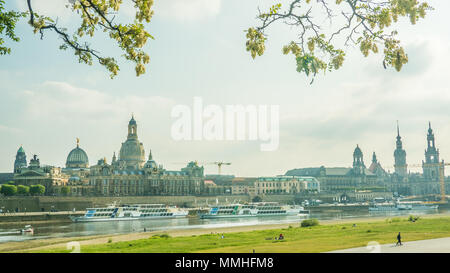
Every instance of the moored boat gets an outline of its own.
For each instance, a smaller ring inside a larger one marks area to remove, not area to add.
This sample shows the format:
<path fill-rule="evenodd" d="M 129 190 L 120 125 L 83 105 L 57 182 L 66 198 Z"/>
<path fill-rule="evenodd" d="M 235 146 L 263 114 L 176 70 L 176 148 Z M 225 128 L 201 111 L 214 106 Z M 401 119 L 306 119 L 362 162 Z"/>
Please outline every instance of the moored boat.
<path fill-rule="evenodd" d="M 260 203 L 238 204 L 240 203 L 235 204 L 219 205 L 211 206 L 208 212 L 203 214 L 200 214 L 200 218 L 204 219 L 223 218 L 253 217 L 274 216 L 304 215 L 309 214 L 309 211 L 298 205 L 282 205 L 278 203 L 274 202 L 258 202 Z"/>
<path fill-rule="evenodd" d="M 163 204 L 139 204 L 135 205 L 123 205 L 117 206 L 113 205 L 105 208 L 87 208 L 84 216 L 75 217 L 71 216 L 71 220 L 75 222 L 88 222 L 111 221 L 138 220 L 159 219 L 172 218 L 185 217 L 188 215 L 188 211 L 180 208 L 168 206 Z"/>
<path fill-rule="evenodd" d="M 369 211 L 394 211 L 413 210 L 434 210 L 438 209 L 438 205 L 434 204 L 430 204 L 422 202 L 397 202 L 393 203 L 381 203 L 375 204 L 370 207 L 369 206 Z"/>
<path fill-rule="evenodd" d="M 30 225 L 26 225 L 22 230 L 21 228 L 21 233 L 24 234 L 34 234 L 34 230 L 32 226 Z"/>

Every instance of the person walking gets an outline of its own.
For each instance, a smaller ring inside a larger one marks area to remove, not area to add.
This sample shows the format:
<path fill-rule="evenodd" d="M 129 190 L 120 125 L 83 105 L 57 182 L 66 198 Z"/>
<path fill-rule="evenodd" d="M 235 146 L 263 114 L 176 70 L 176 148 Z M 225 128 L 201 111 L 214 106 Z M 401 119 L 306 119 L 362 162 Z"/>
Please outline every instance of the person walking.
<path fill-rule="evenodd" d="M 396 246 L 400 245 L 401 246 L 402 245 L 401 240 L 401 236 L 400 231 L 397 236 L 397 241 Z"/>

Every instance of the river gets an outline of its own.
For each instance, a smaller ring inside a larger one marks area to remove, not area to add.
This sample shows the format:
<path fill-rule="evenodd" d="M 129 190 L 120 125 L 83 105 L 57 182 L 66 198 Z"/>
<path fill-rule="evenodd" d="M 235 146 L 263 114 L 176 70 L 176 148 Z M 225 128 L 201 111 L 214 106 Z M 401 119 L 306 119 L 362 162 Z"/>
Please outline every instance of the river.
<path fill-rule="evenodd" d="M 315 218 L 319 220 L 330 220 L 356 218 L 377 217 L 384 216 L 389 217 L 406 216 L 410 215 L 437 214 L 450 215 L 450 210 L 446 208 L 437 210 L 407 211 L 371 212 L 364 210 L 343 211 L 337 210 L 326 210 L 318 212 L 313 212 L 308 216 L 301 217 L 297 216 L 272 216 L 249 218 L 206 219 L 190 218 L 124 221 L 102 222 L 72 223 L 73 222 L 49 223 L 41 223 L 33 224 L 34 230 L 34 235 L 27 235 L 17 234 L 18 229 L 23 228 L 24 224 L 18 224 L 4 225 L 0 226 L 0 243 L 38 239 L 62 237 L 70 237 L 113 234 L 121 234 L 137 232 L 146 231 L 163 231 L 175 229 L 207 228 L 269 224 L 298 223 L 305 218 Z"/>

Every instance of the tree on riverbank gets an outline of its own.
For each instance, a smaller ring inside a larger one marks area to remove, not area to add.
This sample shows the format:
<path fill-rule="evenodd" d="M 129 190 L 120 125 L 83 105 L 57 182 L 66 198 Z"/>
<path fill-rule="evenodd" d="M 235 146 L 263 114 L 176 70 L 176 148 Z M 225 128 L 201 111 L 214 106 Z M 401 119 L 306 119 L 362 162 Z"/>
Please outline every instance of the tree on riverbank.
<path fill-rule="evenodd" d="M 45 186 L 38 184 L 36 185 L 32 185 L 31 184 L 30 189 L 29 191 L 31 195 L 43 195 L 45 192 Z"/>
<path fill-rule="evenodd" d="M 1 186 L 0 193 L 1 193 L 6 196 L 12 196 L 16 194 L 17 192 L 17 187 L 14 185 L 5 184 Z"/>
<path fill-rule="evenodd" d="M 30 191 L 30 187 L 23 185 L 18 185 L 17 188 L 17 194 L 22 195 L 28 195 Z"/>
<path fill-rule="evenodd" d="M 63 186 L 61 189 L 61 193 L 64 197 L 65 196 L 69 195 L 70 191 L 70 187 L 66 186 Z"/>

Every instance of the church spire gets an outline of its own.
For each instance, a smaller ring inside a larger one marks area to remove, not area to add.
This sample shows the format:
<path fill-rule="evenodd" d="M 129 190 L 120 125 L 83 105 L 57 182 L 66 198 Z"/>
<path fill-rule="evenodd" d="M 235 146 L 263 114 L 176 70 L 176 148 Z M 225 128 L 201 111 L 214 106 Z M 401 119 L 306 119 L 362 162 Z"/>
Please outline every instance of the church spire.
<path fill-rule="evenodd" d="M 402 142 L 401 137 L 399 131 L 399 123 L 397 119 L 397 131 L 396 144 L 396 148 L 394 152 L 394 158 L 395 162 L 394 166 L 396 174 L 402 177 L 406 177 L 407 175 L 406 153 L 402 146 Z"/>
<path fill-rule="evenodd" d="M 117 159 L 116 156 L 115 151 L 113 154 L 112 163 L 115 163 Z"/>
<path fill-rule="evenodd" d="M 26 153 L 25 152 L 22 145 L 21 145 L 17 152 L 16 157 L 14 164 L 14 173 L 16 173 L 20 172 L 20 169 L 24 167 L 27 167 Z"/>

